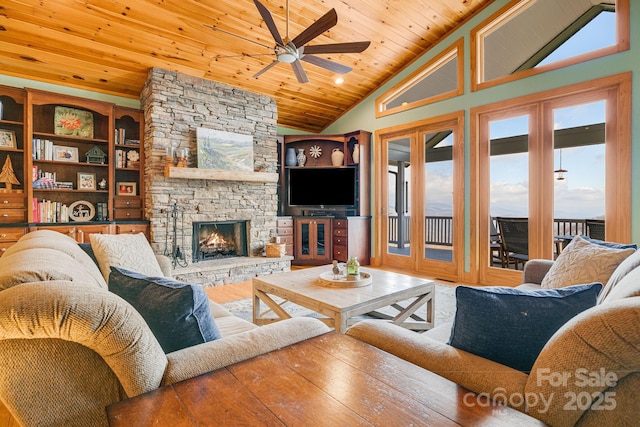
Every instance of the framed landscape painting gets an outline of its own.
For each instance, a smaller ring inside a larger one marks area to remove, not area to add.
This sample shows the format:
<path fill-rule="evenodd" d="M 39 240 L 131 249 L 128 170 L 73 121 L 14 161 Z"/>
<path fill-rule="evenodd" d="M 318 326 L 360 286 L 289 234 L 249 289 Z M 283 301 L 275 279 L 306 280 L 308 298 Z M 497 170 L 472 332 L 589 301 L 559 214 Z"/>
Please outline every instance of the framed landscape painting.
<path fill-rule="evenodd" d="M 197 154 L 198 168 L 224 170 L 253 171 L 253 136 L 204 128 L 197 128 Z"/>

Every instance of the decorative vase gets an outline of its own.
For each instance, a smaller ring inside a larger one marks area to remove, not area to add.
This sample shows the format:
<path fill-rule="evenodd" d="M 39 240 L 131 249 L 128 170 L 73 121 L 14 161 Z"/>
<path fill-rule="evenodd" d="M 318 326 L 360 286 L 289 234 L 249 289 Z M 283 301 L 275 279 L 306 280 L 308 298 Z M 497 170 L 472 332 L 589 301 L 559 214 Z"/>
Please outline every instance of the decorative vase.
<path fill-rule="evenodd" d="M 304 152 L 304 149 L 298 149 L 297 160 L 297 162 L 298 166 L 302 167 L 305 165 L 306 161 L 306 156 Z"/>
<path fill-rule="evenodd" d="M 290 147 L 286 149 L 285 161 L 285 165 L 288 166 L 296 166 L 297 164 L 297 159 L 295 151 L 295 149 L 291 147 Z"/>
<path fill-rule="evenodd" d="M 336 148 L 332 150 L 332 154 L 331 157 L 333 166 L 343 166 L 344 154 L 339 148 Z"/>
<path fill-rule="evenodd" d="M 359 144 L 355 144 L 353 149 L 352 156 L 353 162 L 354 164 L 358 164 L 359 162 Z"/>

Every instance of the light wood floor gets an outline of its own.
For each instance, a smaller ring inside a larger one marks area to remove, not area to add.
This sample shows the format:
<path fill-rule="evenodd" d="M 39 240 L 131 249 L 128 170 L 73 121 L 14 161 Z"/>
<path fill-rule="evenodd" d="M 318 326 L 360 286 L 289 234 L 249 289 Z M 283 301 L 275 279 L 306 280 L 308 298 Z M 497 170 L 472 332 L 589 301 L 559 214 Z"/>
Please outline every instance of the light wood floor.
<path fill-rule="evenodd" d="M 219 303 L 223 303 L 251 297 L 252 293 L 252 281 L 246 281 L 237 283 L 218 286 L 208 287 L 205 290 L 212 301 Z"/>
<path fill-rule="evenodd" d="M 0 401 L 0 427 L 19 427 L 19 425 L 13 418 L 8 411 Z"/>

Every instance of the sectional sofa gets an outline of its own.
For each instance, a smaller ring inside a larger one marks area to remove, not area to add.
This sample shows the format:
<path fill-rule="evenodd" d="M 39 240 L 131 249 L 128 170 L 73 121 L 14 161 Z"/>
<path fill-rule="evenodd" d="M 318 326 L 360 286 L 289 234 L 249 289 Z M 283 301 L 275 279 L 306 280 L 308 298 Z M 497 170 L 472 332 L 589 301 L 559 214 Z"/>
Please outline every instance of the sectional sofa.
<path fill-rule="evenodd" d="M 105 236 L 92 241 L 92 248 L 99 248 L 102 254 L 94 254 L 98 264 L 69 237 L 53 231 L 43 230 L 26 234 L 0 258 L 0 400 L 20 424 L 26 426 L 107 426 L 105 407 L 114 402 L 143 393 L 327 332 L 328 328 L 317 319 L 296 318 L 260 327 L 232 315 L 221 306 L 206 299 L 214 316 L 217 339 L 177 350 L 166 352 L 150 328 L 146 319 L 128 301 L 108 290 L 109 269 L 116 264 L 154 276 L 162 276 L 170 266 L 164 258 L 157 261 L 143 235 Z M 159 312 L 171 312 L 171 307 L 162 306 Z"/>
<path fill-rule="evenodd" d="M 439 326 L 423 334 L 418 334 L 389 323 L 367 320 L 357 323 L 348 330 L 348 334 L 449 379 L 477 393 L 484 401 L 469 397 L 468 405 L 508 405 L 556 427 L 577 426 L 637 426 L 640 419 L 640 399 L 636 391 L 640 389 L 640 251 L 635 251 L 635 245 L 618 245 L 576 238 L 555 261 L 533 260 L 526 264 L 523 274 L 523 284 L 511 291 L 498 288 L 476 289 L 457 288 L 457 310 L 454 322 Z M 550 330 L 538 350 L 524 349 L 533 365 L 524 369 L 506 365 L 522 345 L 534 341 L 556 314 L 567 317 L 555 331 Z M 461 341 L 482 340 L 490 345 L 479 351 L 473 346 L 474 352 L 464 350 L 456 339 L 461 327 L 463 323 L 465 331 L 474 330 L 473 334 Z M 582 310 L 576 310 L 576 296 L 579 292 L 587 296 L 593 307 Z M 469 298 L 466 305 L 462 303 L 468 293 L 484 293 L 479 297 Z M 562 292 L 572 295 L 569 304 Z M 516 328 L 510 328 L 512 322 L 520 322 Z M 536 308 L 541 299 L 544 304 Z M 570 310 L 581 311 L 574 315 Z M 516 311 L 513 306 L 520 303 Z"/>

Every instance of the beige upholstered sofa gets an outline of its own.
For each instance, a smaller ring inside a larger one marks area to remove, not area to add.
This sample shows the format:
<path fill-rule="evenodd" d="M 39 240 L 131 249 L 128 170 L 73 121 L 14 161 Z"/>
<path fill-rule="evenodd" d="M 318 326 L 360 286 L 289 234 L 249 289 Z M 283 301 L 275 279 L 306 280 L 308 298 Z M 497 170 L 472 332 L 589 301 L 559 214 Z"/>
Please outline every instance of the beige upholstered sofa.
<path fill-rule="evenodd" d="M 640 251 L 636 251 L 621 262 L 602 282 L 606 284 L 599 296 L 597 305 L 582 312 L 562 326 L 546 344 L 537 358 L 529 374 L 448 345 L 452 324 L 442 325 L 423 334 L 412 332 L 392 324 L 368 320 L 357 323 L 348 330 L 347 334 L 380 348 L 449 379 L 483 396 L 493 399 L 492 405 L 504 403 L 556 427 L 575 426 L 637 426 L 640 419 L 640 399 L 637 392 L 640 387 Z M 554 261 L 532 260 L 525 265 L 523 289 L 540 289 L 542 281 L 554 265 Z M 469 396 L 468 405 L 488 404 Z"/>
<path fill-rule="evenodd" d="M 123 299 L 109 291 L 101 271 L 87 254 L 70 237 L 51 231 L 44 230 L 27 234 L 0 258 L 0 400 L 22 426 L 99 426 L 107 424 L 105 408 L 109 404 L 249 358 L 327 332 L 328 328 L 319 320 L 308 318 L 297 318 L 259 327 L 232 315 L 220 305 L 211 302 L 210 306 L 222 338 L 166 354 L 139 313 Z"/>

